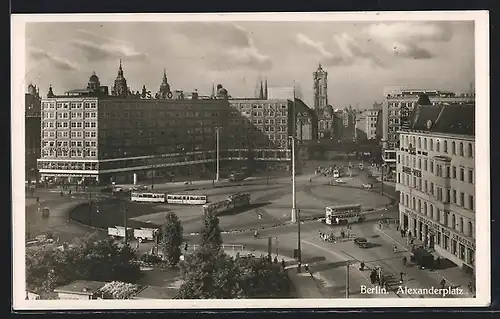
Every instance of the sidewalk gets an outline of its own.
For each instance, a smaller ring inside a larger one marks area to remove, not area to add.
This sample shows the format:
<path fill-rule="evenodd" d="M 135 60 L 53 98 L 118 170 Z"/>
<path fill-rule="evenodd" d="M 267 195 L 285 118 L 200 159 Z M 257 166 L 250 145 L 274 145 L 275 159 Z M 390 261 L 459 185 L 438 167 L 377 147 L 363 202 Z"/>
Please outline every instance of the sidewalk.
<path fill-rule="evenodd" d="M 463 291 L 463 295 L 457 295 L 454 297 L 472 298 L 474 294 L 469 291 L 468 286 L 469 282 L 473 282 L 472 276 L 466 274 L 457 266 L 449 268 L 436 270 L 423 270 L 426 272 L 436 281 L 436 287 L 439 287 L 439 283 L 443 278 L 446 282 L 446 286 L 456 288 L 454 287 L 462 288 Z M 397 231 L 395 225 L 384 225 L 382 230 L 375 226 L 377 233 L 381 234 L 382 239 L 397 245 L 398 249 L 402 249 L 409 253 L 409 249 L 407 245 L 407 238 L 402 238 L 400 232 Z M 414 239 L 414 245 L 417 246 L 424 244 L 417 239 Z M 433 252 L 433 255 L 437 257 L 437 253 Z"/>

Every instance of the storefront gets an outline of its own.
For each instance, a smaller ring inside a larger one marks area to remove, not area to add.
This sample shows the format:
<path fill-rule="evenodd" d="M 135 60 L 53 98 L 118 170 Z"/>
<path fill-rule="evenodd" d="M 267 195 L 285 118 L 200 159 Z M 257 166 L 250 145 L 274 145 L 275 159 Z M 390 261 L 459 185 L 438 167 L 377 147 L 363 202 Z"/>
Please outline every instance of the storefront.
<path fill-rule="evenodd" d="M 474 269 L 475 249 L 475 245 L 474 241 L 460 234 L 454 232 L 440 224 L 408 209 L 406 208 L 400 210 L 400 220 L 403 221 L 401 226 L 410 231 L 413 236 L 424 243 L 427 247 L 435 249 L 437 253 L 450 260 L 459 266 Z"/>

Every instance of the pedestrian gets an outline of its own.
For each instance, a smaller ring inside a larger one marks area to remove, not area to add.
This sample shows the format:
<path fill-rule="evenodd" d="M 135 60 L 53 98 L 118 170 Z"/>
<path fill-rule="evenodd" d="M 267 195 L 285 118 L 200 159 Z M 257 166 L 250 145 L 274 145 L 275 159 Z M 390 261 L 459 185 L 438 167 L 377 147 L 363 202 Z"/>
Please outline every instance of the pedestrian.
<path fill-rule="evenodd" d="M 286 260 L 282 259 L 281 264 L 283 271 L 285 269 L 286 265 L 285 261 Z"/>
<path fill-rule="evenodd" d="M 446 283 L 445 279 L 442 279 L 440 283 L 442 289 L 444 289 L 446 285 Z"/>
<path fill-rule="evenodd" d="M 396 231 L 399 231 L 399 224 L 396 224 Z"/>
<path fill-rule="evenodd" d="M 393 252 L 396 253 L 397 251 L 397 246 L 395 243 L 393 246 Z"/>
<path fill-rule="evenodd" d="M 345 236 L 344 230 L 341 230 L 341 237 L 344 238 Z"/>
<path fill-rule="evenodd" d="M 363 262 L 361 262 L 360 266 L 360 270 L 363 271 L 365 266 L 365 263 Z"/>
<path fill-rule="evenodd" d="M 273 261 L 274 263 L 278 263 L 278 259 L 277 256 L 275 256 Z"/>
<path fill-rule="evenodd" d="M 187 253 L 188 247 L 188 243 L 185 243 L 184 249 Z"/>
<path fill-rule="evenodd" d="M 400 272 L 400 283 L 402 284 L 403 283 L 403 279 L 404 273 L 402 272 Z"/>

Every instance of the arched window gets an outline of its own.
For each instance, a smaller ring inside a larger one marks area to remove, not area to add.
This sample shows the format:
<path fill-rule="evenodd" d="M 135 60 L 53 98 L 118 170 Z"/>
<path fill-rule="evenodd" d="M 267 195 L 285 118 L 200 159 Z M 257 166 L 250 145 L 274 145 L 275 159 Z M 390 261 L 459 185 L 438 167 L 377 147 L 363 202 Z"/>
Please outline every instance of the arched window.
<path fill-rule="evenodd" d="M 430 217 L 434 216 L 434 206 L 431 204 L 429 204 L 429 216 L 432 216 Z"/>
<path fill-rule="evenodd" d="M 405 146 L 406 148 L 409 144 L 409 140 L 408 136 L 405 136 Z"/>
<path fill-rule="evenodd" d="M 424 138 L 424 149 L 427 150 L 427 140 L 428 139 Z"/>
<path fill-rule="evenodd" d="M 416 143 L 416 139 L 417 138 L 413 137 L 412 140 L 413 147 L 415 147 Z"/>
<path fill-rule="evenodd" d="M 456 218 L 455 214 L 452 214 L 451 227 L 452 229 L 456 229 L 457 228 L 456 225 L 457 227 L 456 222 Z"/>
<path fill-rule="evenodd" d="M 438 139 L 436 142 L 436 151 L 439 152 L 440 152 L 440 143 Z"/>
<path fill-rule="evenodd" d="M 409 204 L 409 196 L 407 195 L 405 195 L 405 205 L 408 206 Z"/>
<path fill-rule="evenodd" d="M 421 148 L 421 137 L 418 137 L 418 145 L 417 143 L 418 148 Z"/>
<path fill-rule="evenodd" d="M 447 141 L 444 141 L 443 145 L 443 149 L 444 153 L 447 153 L 448 152 L 448 148 Z"/>
<path fill-rule="evenodd" d="M 433 139 L 430 139 L 429 142 L 429 146 L 430 150 L 433 150 L 434 148 L 433 143 Z"/>
<path fill-rule="evenodd" d="M 464 156 L 464 147 L 462 142 L 460 142 L 459 150 L 459 154 L 460 156 Z"/>
<path fill-rule="evenodd" d="M 420 214 L 421 212 L 421 201 L 419 198 L 418 203 L 418 208 L 417 210 Z"/>
<path fill-rule="evenodd" d="M 452 145 L 452 155 L 456 155 L 456 144 L 453 140 Z"/>
<path fill-rule="evenodd" d="M 422 161 L 420 157 L 418 160 L 418 169 L 422 169 L 421 168 Z"/>
<path fill-rule="evenodd" d="M 473 158 L 474 157 L 474 153 L 472 143 L 468 143 L 468 157 L 469 157 Z"/>
<path fill-rule="evenodd" d="M 400 202 L 404 204 L 404 194 L 402 193 L 400 193 Z"/>
<path fill-rule="evenodd" d="M 460 217 L 459 231 L 462 233 L 464 232 L 464 221 L 462 217 Z"/>
<path fill-rule="evenodd" d="M 412 209 L 415 209 L 416 207 L 416 200 L 413 196 L 412 201 Z"/>
<path fill-rule="evenodd" d="M 468 230 L 467 235 L 471 237 L 474 237 L 473 234 L 474 236 L 473 231 L 473 227 L 472 222 L 469 221 L 468 224 Z"/>
<path fill-rule="evenodd" d="M 424 215 L 427 215 L 428 211 L 427 207 L 427 203 L 425 201 L 423 206 L 424 210 Z"/>

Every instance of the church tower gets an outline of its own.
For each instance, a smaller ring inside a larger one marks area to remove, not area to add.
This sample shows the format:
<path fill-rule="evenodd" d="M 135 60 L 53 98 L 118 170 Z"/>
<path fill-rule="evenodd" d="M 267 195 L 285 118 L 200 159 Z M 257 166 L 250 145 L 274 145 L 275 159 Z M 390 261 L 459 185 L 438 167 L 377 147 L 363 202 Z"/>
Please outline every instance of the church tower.
<path fill-rule="evenodd" d="M 126 97 L 127 96 L 129 91 L 128 88 L 126 79 L 124 78 L 121 60 L 120 58 L 120 63 L 117 77 L 114 82 L 113 93 L 113 95 L 122 97 Z"/>
<path fill-rule="evenodd" d="M 322 68 L 321 64 L 319 64 L 318 68 L 313 74 L 313 86 L 314 110 L 319 111 L 325 108 L 328 104 L 327 80 L 328 73 L 324 70 Z"/>
<path fill-rule="evenodd" d="M 170 85 L 169 85 L 166 73 L 166 69 L 164 69 L 164 72 L 161 85 L 158 93 L 158 97 L 161 98 L 165 99 L 166 98 L 171 98 L 172 96 Z"/>

